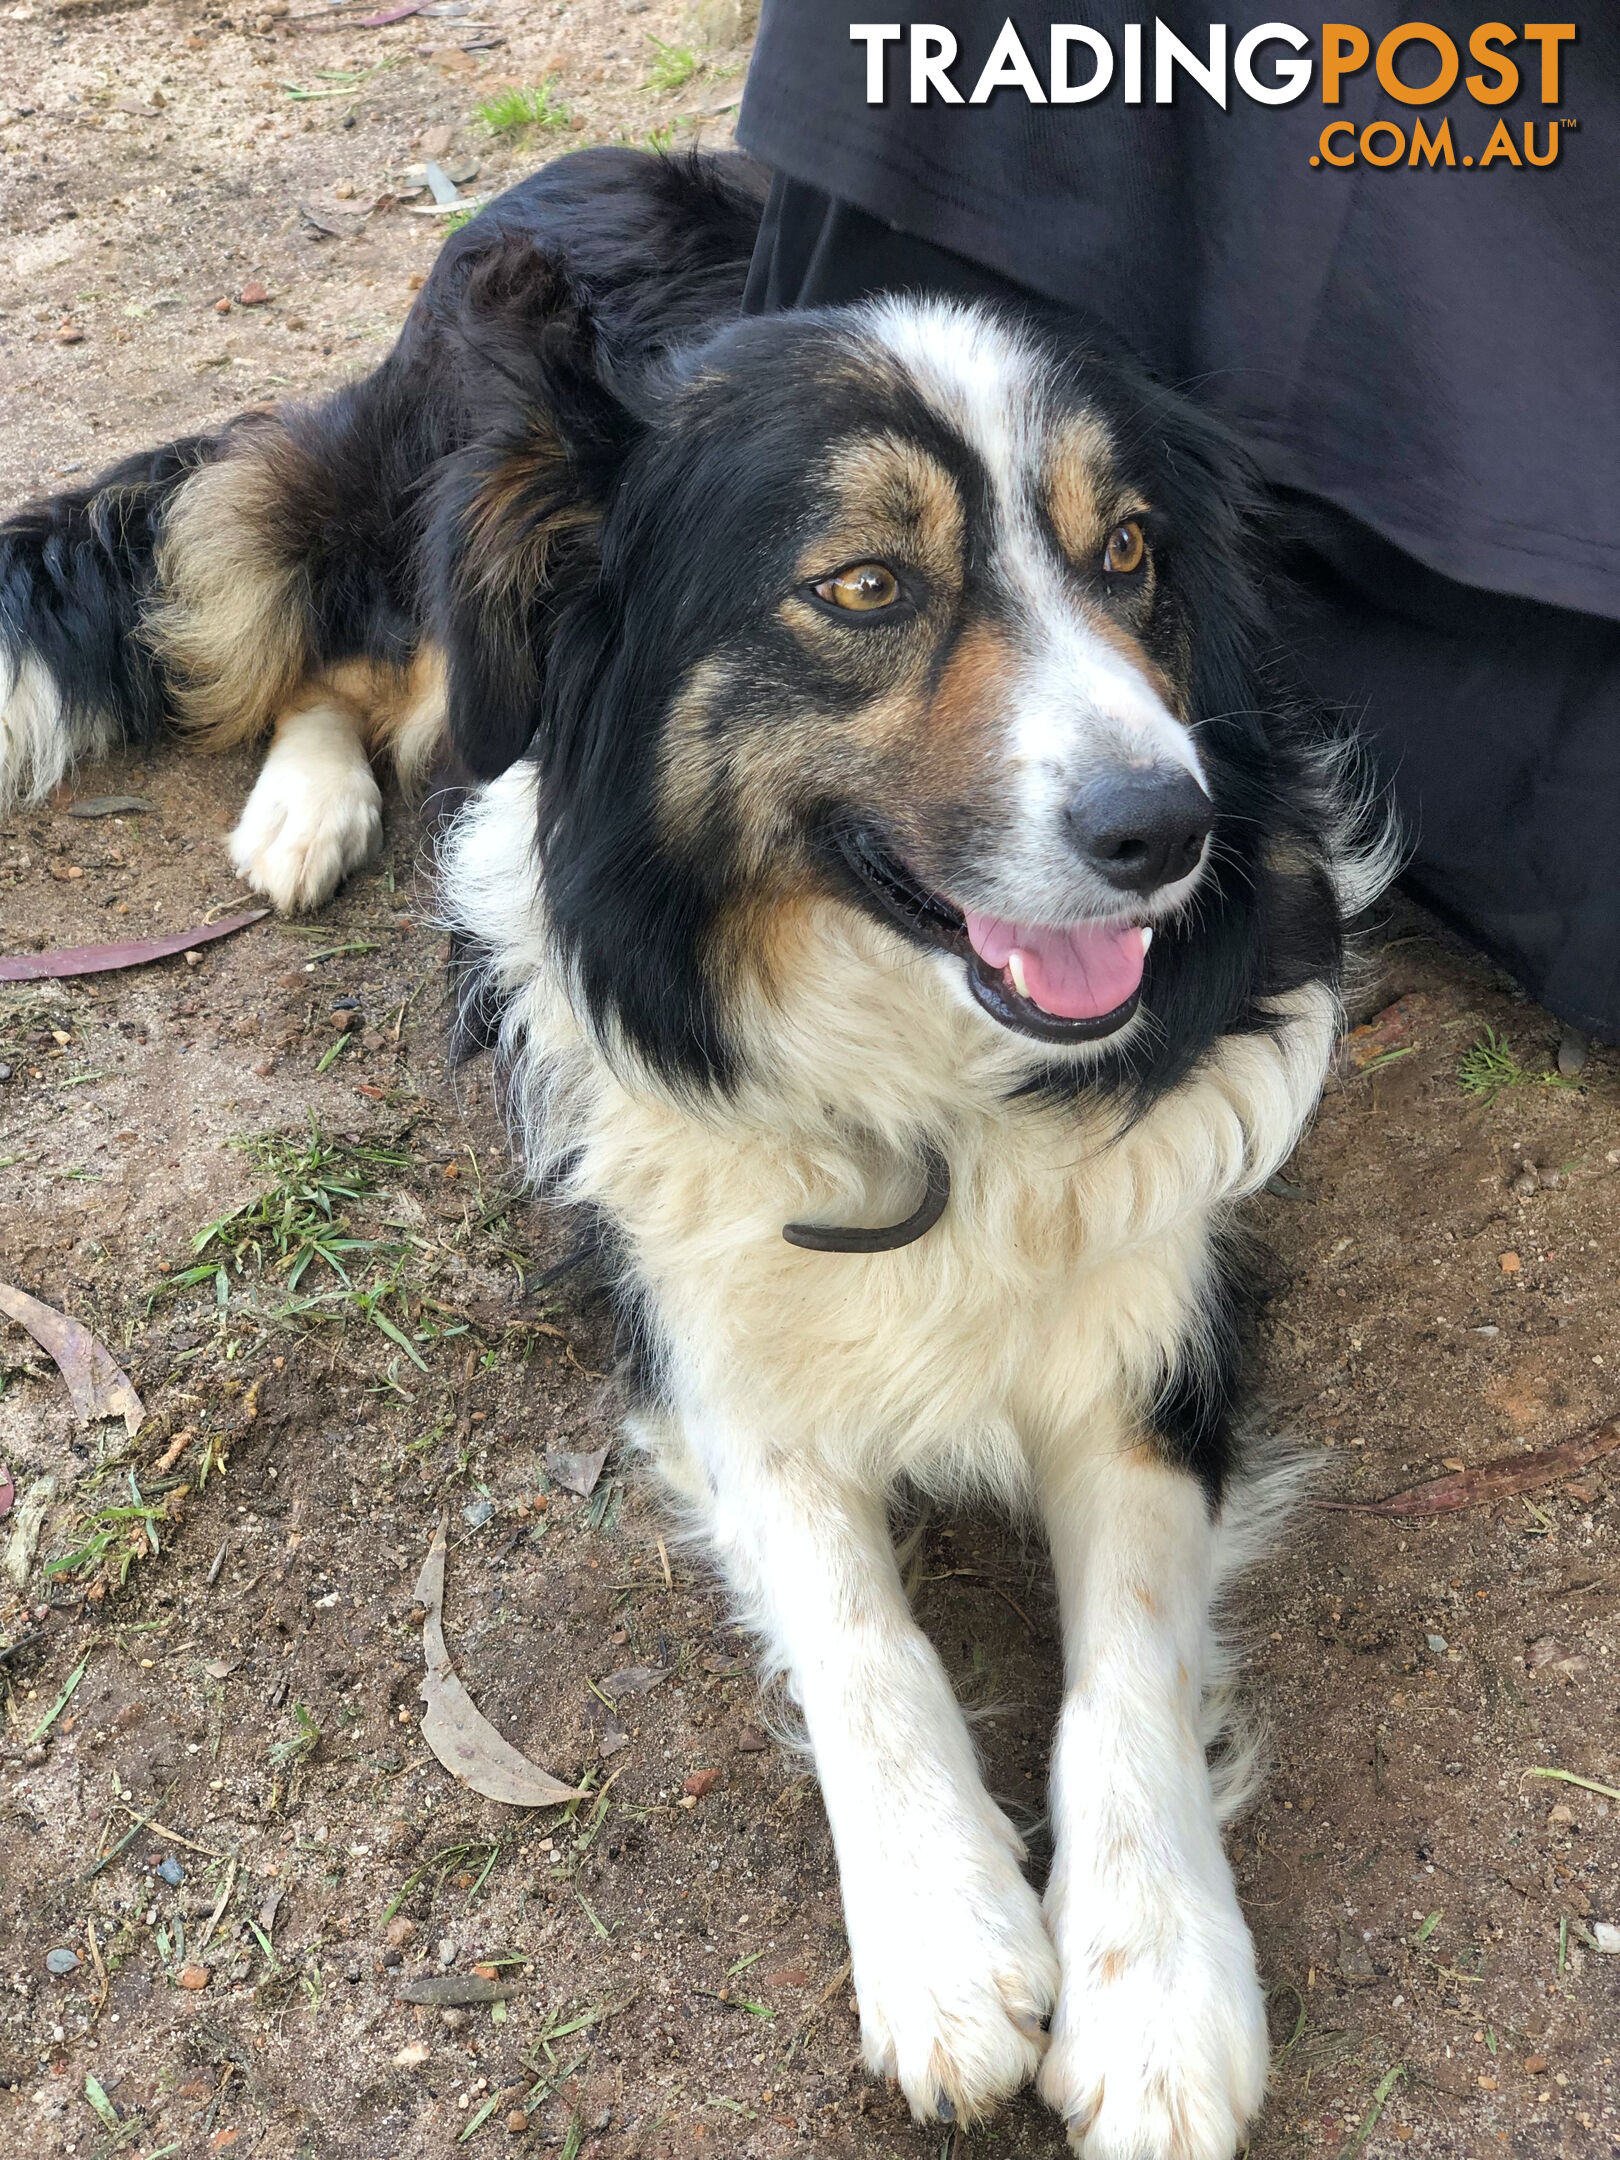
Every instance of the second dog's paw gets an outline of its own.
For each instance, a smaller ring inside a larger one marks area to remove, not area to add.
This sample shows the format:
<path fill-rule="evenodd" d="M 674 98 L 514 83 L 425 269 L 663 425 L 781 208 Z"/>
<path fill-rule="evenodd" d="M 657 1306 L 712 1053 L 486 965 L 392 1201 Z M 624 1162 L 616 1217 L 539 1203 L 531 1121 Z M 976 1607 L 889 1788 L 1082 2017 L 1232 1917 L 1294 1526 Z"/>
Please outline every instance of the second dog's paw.
<path fill-rule="evenodd" d="M 1000 1840 L 973 1855 L 953 1854 L 951 1866 L 907 1868 L 850 1912 L 853 1974 L 861 2018 L 863 2053 L 868 2068 L 899 2083 L 917 2119 L 970 2122 L 1016 2091 L 1033 2077 L 1047 2043 L 1043 2025 L 1057 1996 L 1058 1967 L 1035 1896 Z"/>
<path fill-rule="evenodd" d="M 367 859 L 381 835 L 381 796 L 375 779 L 358 746 L 312 731 L 311 716 L 282 728 L 228 844 L 237 874 L 285 915 L 321 906 L 347 874 Z"/>
<path fill-rule="evenodd" d="M 1071 2149 L 1086 2160 L 1232 2160 L 1264 2096 L 1270 2052 L 1263 2003 L 1246 1928 L 1234 1904 L 1223 1912 L 1177 1911 L 1175 1897 L 1144 1914 L 1134 1940 L 1104 1947 L 1099 1936 L 1072 1957 L 1066 1945 L 1063 1986 L 1051 2044 L 1037 2080 L 1042 2097 L 1065 2120 Z"/>

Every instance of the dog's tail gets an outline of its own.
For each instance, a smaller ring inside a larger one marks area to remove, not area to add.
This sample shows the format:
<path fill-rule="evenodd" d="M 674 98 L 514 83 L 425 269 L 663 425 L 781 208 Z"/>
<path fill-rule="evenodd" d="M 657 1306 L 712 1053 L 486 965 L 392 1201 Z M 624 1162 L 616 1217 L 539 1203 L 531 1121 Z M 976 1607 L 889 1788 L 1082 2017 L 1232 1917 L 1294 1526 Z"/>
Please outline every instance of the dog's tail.
<path fill-rule="evenodd" d="M 222 437 L 192 437 L 125 459 L 82 488 L 26 507 L 0 524 L 0 813 L 17 799 L 37 800 L 50 792 L 78 760 L 102 755 L 121 742 L 145 743 L 158 734 L 168 705 L 161 666 L 139 629 L 156 577 L 156 557 L 167 512 L 188 479 L 216 456 Z"/>
<path fill-rule="evenodd" d="M 441 655 L 419 632 L 411 572 L 421 474 L 443 450 L 442 414 L 415 382 L 388 366 L 312 408 L 249 411 L 212 436 L 192 438 L 123 462 L 83 489 L 36 504 L 0 524 L 0 806 L 44 797 L 77 764 L 126 743 L 149 743 L 170 723 L 205 751 L 276 737 L 276 747 L 229 846 L 238 871 L 285 911 L 317 905 L 366 854 L 380 831 L 380 796 L 368 759 L 385 752 L 408 783 L 433 767 L 444 739 L 445 695 Z"/>

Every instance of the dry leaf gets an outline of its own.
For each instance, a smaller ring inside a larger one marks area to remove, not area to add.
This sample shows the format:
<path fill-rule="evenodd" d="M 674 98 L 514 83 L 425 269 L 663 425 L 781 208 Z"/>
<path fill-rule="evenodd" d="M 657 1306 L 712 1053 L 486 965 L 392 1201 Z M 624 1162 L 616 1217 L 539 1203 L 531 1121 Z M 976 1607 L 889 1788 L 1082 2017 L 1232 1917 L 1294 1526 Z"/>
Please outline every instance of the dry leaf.
<path fill-rule="evenodd" d="M 597 1683 L 598 1692 L 614 1701 L 647 1693 L 669 1676 L 669 1669 L 633 1666 L 615 1672 Z"/>
<path fill-rule="evenodd" d="M 144 1408 L 132 1384 L 107 1349 L 84 1325 L 13 1287 L 0 1282 L 0 1310 L 24 1327 L 55 1361 L 61 1371 L 80 1422 L 123 1416 L 130 1437 L 136 1436 L 144 1416 Z"/>
<path fill-rule="evenodd" d="M 261 908 L 163 937 L 106 945 L 63 948 L 34 954 L 0 957 L 0 981 L 51 980 L 148 964 L 232 934 L 265 918 L 272 911 Z"/>
<path fill-rule="evenodd" d="M 96 819 L 113 815 L 137 815 L 150 812 L 153 806 L 148 799 L 131 795 L 82 798 L 74 801 L 67 807 L 67 814 L 77 819 Z"/>
<path fill-rule="evenodd" d="M 569 1453 L 547 1452 L 545 1461 L 548 1478 L 565 1490 L 587 1499 L 591 1496 L 600 1478 L 609 1450 L 608 1445 L 596 1451 L 587 1453 Z"/>
<path fill-rule="evenodd" d="M 1570 1475 L 1620 1448 L 1620 1420 L 1584 1436 L 1543 1451 L 1507 1458 L 1411 1488 L 1380 1501 L 1362 1502 L 1319 1500 L 1314 1505 L 1337 1511 L 1369 1512 L 1390 1517 L 1424 1516 L 1457 1510 L 1478 1501 L 1513 1496 Z"/>
<path fill-rule="evenodd" d="M 447 1518 L 441 1517 L 413 1594 L 424 1610 L 423 1643 L 427 1670 L 420 1690 L 426 1707 L 421 1735 L 440 1762 L 459 1780 L 483 1796 L 514 1806 L 558 1805 L 583 1796 L 585 1788 L 570 1788 L 530 1762 L 484 1719 L 451 1666 L 443 1635 L 442 1618 L 446 1554 Z"/>

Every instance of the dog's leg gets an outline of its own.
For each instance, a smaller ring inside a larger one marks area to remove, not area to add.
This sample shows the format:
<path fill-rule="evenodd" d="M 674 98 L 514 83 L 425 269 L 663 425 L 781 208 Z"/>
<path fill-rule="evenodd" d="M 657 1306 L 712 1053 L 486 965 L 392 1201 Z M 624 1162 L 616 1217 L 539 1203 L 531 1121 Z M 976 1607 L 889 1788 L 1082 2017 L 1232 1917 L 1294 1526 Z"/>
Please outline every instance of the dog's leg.
<path fill-rule="evenodd" d="M 381 833 L 381 796 L 367 757 L 360 716 L 347 699 L 319 692 L 277 721 L 273 743 L 229 843 L 233 864 L 244 881 L 267 895 L 282 914 L 312 909 L 324 902 L 342 879 L 370 855 Z"/>
<path fill-rule="evenodd" d="M 1020 1872 L 1021 1840 L 982 1785 L 971 1739 L 942 1664 L 909 1611 L 879 1496 L 835 1479 L 768 1439 L 707 1416 L 690 1420 L 681 1483 L 698 1502 L 730 1579 L 802 1705 L 837 1852 L 865 2058 L 872 2071 L 896 2078 L 919 2119 L 969 2120 L 1029 2080 L 1039 2061 L 1058 1972 L 1034 1894 Z"/>
<path fill-rule="evenodd" d="M 1062 1604 L 1067 1689 L 1054 1752 L 1052 1788 L 1056 1849 L 1045 1909 L 1063 1969 L 1062 1991 L 1039 2089 L 1068 2124 L 1071 2147 L 1089 2160 L 1230 2160 L 1263 2096 L 1268 2064 L 1267 2033 L 1253 1950 L 1222 1847 L 1200 1729 L 1214 1535 L 1208 1502 L 1195 1479 L 1168 1466 L 1151 1446 L 1121 1443 L 1116 1451 L 1046 1467 L 1041 1496 Z"/>

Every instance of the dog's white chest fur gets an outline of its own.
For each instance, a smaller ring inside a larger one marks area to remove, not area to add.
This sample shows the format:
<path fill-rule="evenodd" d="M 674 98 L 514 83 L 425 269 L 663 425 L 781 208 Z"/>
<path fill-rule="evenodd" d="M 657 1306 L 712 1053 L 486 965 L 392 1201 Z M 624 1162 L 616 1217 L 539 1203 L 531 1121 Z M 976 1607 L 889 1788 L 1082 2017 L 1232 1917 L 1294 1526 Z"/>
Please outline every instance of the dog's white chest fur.
<path fill-rule="evenodd" d="M 606 1209 L 629 1249 L 677 1401 L 740 1402 L 780 1446 L 830 1461 L 846 1458 L 883 1483 L 905 1473 L 929 1484 L 992 1484 L 1013 1500 L 1028 1496 L 1028 1448 L 1082 1438 L 1103 1401 L 1145 1414 L 1201 1290 L 1212 1225 L 1286 1159 L 1318 1094 L 1334 1034 L 1335 1005 L 1323 989 L 1302 993 L 1284 1030 L 1223 1042 L 1202 1071 L 1135 1125 L 1018 1093 L 1020 1051 L 993 1040 L 968 1005 L 941 998 L 934 971 L 953 964 L 923 956 L 896 969 L 890 936 L 828 901 L 790 982 L 752 1000 L 749 1035 L 759 1068 L 730 1101 L 681 1101 L 581 1027 L 549 941 L 533 858 L 533 772 L 523 768 L 494 783 L 464 812 L 444 864 L 452 922 L 487 953 L 492 988 L 509 1002 L 503 1035 L 519 1135 L 536 1172 L 562 1171 L 567 1194 Z M 942 1220 L 915 1244 L 869 1256 L 801 1251 L 782 1239 L 786 1221 L 881 1224 L 909 1214 L 920 1192 L 919 1145 L 927 1140 L 947 1154 L 953 1191 Z"/>
<path fill-rule="evenodd" d="M 612 1217 L 647 1313 L 656 1387 L 632 1425 L 724 1571 L 742 1610 L 802 1704 L 838 1854 L 867 2064 L 899 2081 L 920 2119 L 969 2120 L 1034 2075 L 1089 2160 L 1228 2160 L 1262 2096 L 1267 2056 L 1262 1994 L 1219 1836 L 1206 1744 L 1219 1672 L 1207 1613 L 1233 1541 L 1196 1481 L 1162 1459 L 1149 1422 L 1167 1367 L 1200 1326 L 1212 1231 L 1289 1153 L 1321 1085 L 1336 1015 L 1326 990 L 1304 992 L 1278 1032 L 1225 1039 L 1194 1076 L 1130 1126 L 1017 1092 L 1020 1055 L 941 985 L 948 960 L 905 955 L 894 936 L 830 902 L 812 915 L 774 987 L 736 997 L 752 1065 L 733 1097 L 683 1099 L 581 1023 L 548 931 L 534 861 L 534 776 L 519 770 L 484 789 L 452 829 L 443 869 L 452 924 L 480 947 L 501 1024 L 512 1112 L 533 1167 Z M 1022 1875 L 1020 1839 L 987 1791 L 944 1668 L 910 1615 L 887 1531 L 885 1503 L 902 1476 L 938 1490 L 989 1489 L 1043 1520 L 1061 1598 L 1067 1687 L 1053 1754 L 1054 1863 L 1043 1906 Z M 798 1250 L 782 1238 L 784 1222 L 889 1224 L 916 1205 L 923 1145 L 948 1158 L 954 1187 L 942 1219 L 914 1244 L 867 1256 Z"/>

